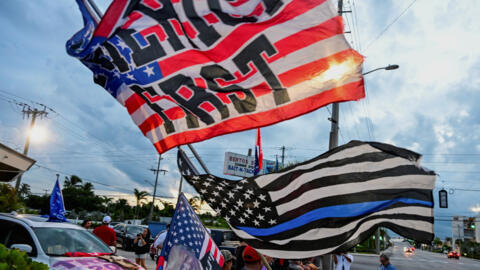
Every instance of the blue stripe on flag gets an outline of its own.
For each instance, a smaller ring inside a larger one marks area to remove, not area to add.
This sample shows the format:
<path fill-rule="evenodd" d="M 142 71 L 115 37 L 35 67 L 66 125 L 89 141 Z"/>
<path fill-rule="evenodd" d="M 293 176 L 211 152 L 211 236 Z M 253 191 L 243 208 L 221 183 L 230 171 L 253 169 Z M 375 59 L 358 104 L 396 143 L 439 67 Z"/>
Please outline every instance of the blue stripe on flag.
<path fill-rule="evenodd" d="M 379 201 L 332 206 L 316 209 L 306 213 L 296 218 L 269 228 L 237 227 L 253 236 L 267 236 L 272 235 L 296 228 L 317 220 L 327 218 L 334 218 L 353 217 L 380 211 L 398 202 L 409 204 L 420 204 L 433 207 L 433 202 L 419 200 L 407 198 L 396 198 L 398 199 Z"/>

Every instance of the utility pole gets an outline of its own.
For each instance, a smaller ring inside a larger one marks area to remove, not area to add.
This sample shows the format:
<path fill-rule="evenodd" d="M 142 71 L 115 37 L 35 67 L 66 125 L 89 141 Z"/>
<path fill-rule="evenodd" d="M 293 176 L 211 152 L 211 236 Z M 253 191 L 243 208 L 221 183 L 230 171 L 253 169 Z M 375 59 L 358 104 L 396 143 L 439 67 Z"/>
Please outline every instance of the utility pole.
<path fill-rule="evenodd" d="M 38 110 L 37 108 L 32 109 L 29 105 L 24 104 L 22 111 L 24 118 L 30 118 L 31 114 L 32 118 L 30 125 L 29 131 L 27 135 L 26 142 L 24 148 L 23 154 L 27 156 L 30 144 L 31 134 L 35 124 L 36 118 L 38 117 L 42 118 L 42 117 L 47 115 L 48 113 L 46 110 L 46 106 L 44 106 L 42 110 Z M 20 187 L 21 182 L 22 174 L 20 174 L 17 179 L 15 187 L 15 190 L 18 191 Z"/>
<path fill-rule="evenodd" d="M 281 158 L 282 162 L 282 166 L 284 166 L 285 152 L 286 147 L 284 146 L 281 147 L 282 153 Z"/>
<path fill-rule="evenodd" d="M 154 205 L 156 196 L 156 192 L 158 181 L 158 177 L 160 172 L 163 172 L 165 176 L 165 173 L 168 171 L 160 169 L 160 165 L 162 158 L 160 154 L 159 157 L 157 165 L 157 169 L 149 169 L 152 171 L 156 174 L 156 177 L 154 187 L 153 197 L 152 204 L 151 206 L 149 215 L 148 220 L 152 220 L 153 216 Z"/>
<path fill-rule="evenodd" d="M 338 128 L 339 120 L 339 103 L 333 103 L 332 106 L 332 114 L 330 119 L 331 123 L 331 128 L 329 140 L 329 150 L 334 148 L 338 146 L 338 132 L 339 126 Z M 329 270 L 333 269 L 333 263 L 332 254 L 322 255 L 322 270 Z M 343 10 L 343 0 L 338 0 L 338 12 L 339 16 L 342 16 Z"/>

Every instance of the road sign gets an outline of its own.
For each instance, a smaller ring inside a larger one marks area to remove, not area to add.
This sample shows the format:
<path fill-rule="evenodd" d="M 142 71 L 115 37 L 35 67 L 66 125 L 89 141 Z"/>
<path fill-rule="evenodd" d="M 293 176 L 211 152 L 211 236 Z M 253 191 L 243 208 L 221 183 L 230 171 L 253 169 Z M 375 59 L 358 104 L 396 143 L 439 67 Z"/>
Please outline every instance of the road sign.
<path fill-rule="evenodd" d="M 224 174 L 229 175 L 243 177 L 249 177 L 254 176 L 255 160 L 255 156 L 250 156 L 229 152 L 225 152 L 224 170 Z M 263 170 L 261 170 L 259 174 L 269 173 L 274 171 L 275 165 L 275 161 L 263 159 Z"/>

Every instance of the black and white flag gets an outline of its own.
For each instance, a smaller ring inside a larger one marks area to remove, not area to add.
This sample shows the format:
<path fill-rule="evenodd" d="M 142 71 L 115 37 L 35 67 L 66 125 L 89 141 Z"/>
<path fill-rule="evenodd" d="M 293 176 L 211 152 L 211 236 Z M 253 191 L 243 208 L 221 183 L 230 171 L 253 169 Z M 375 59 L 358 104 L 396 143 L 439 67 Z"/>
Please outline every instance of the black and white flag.
<path fill-rule="evenodd" d="M 420 155 L 411 151 L 382 143 L 353 141 L 310 160 L 285 169 L 276 173 L 247 178 L 240 181 L 229 180 L 210 175 L 183 175 L 194 187 L 216 212 L 226 219 L 236 234 L 261 253 L 275 258 L 305 258 L 347 250 L 369 237 L 379 226 L 386 227 L 405 237 L 427 243 L 433 241 L 433 199 L 432 190 L 435 184 L 436 174 L 419 166 Z"/>

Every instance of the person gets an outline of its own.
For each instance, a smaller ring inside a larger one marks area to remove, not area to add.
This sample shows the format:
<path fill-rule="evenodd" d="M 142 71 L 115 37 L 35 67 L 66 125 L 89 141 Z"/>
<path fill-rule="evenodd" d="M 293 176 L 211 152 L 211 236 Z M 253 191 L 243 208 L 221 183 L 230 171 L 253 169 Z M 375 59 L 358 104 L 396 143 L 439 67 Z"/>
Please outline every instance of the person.
<path fill-rule="evenodd" d="M 264 270 L 267 268 L 266 267 L 262 265 L 262 261 L 260 256 L 256 250 L 250 246 L 246 246 L 244 249 L 242 256 L 244 262 L 244 266 L 243 270 Z"/>
<path fill-rule="evenodd" d="M 394 266 L 390 263 L 389 258 L 386 254 L 381 254 L 380 257 L 380 265 L 379 270 L 396 270 Z"/>
<path fill-rule="evenodd" d="M 91 228 L 92 224 L 90 220 L 87 219 L 83 221 L 81 226 L 87 230 L 89 230 Z"/>
<path fill-rule="evenodd" d="M 247 245 L 247 244 L 243 239 L 242 241 L 241 239 L 240 244 L 235 250 L 235 256 L 237 259 L 235 263 L 235 269 L 240 270 L 244 267 L 243 252 Z"/>
<path fill-rule="evenodd" d="M 232 253 L 228 250 L 221 250 L 221 252 L 224 258 L 224 263 L 222 269 L 223 270 L 231 270 L 234 262 L 236 259 L 236 257 L 232 255 Z"/>
<path fill-rule="evenodd" d="M 109 224 L 111 221 L 111 217 L 109 216 L 105 216 L 102 221 L 102 225 L 98 227 L 93 230 L 93 234 L 94 234 L 109 246 L 113 246 L 116 247 L 116 235 L 114 230 L 110 227 L 109 228 Z"/>
<path fill-rule="evenodd" d="M 134 247 L 135 257 L 136 263 L 143 267 L 145 269 L 147 269 L 145 264 L 146 256 L 149 251 L 149 248 L 148 241 L 150 238 L 150 230 L 146 227 L 141 234 L 137 234 L 137 235 L 133 242 L 134 242 Z"/>
<path fill-rule="evenodd" d="M 165 240 L 170 227 L 170 224 L 167 224 L 166 226 L 166 230 L 159 235 L 156 239 L 153 245 L 156 249 L 157 261 L 157 265 L 158 263 L 158 259 L 161 253 L 162 247 L 163 249 L 163 244 Z"/>
<path fill-rule="evenodd" d="M 347 253 L 341 253 L 339 254 L 334 254 L 333 257 L 334 262 L 335 266 L 335 270 L 349 270 L 351 265 L 353 262 L 353 256 Z"/>

